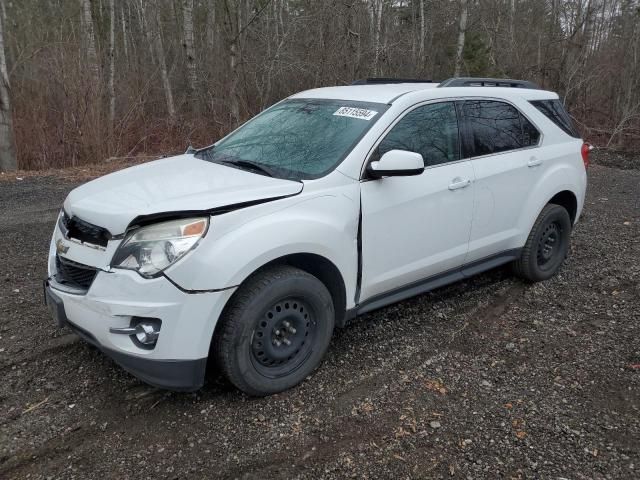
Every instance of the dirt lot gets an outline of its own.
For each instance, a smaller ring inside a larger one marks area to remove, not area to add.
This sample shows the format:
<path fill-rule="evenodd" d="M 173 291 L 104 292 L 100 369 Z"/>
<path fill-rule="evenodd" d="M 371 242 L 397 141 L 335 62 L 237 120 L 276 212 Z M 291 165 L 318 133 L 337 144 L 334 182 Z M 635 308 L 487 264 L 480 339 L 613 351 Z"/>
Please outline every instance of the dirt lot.
<path fill-rule="evenodd" d="M 41 280 L 45 275 L 47 246 L 57 210 L 73 182 L 52 176 L 0 181 L 0 380 L 0 478 L 348 478 L 640 478 L 640 160 L 600 154 L 591 169 L 586 211 L 573 236 L 572 254 L 559 276 L 545 283 L 529 285 L 513 278 L 506 267 L 364 316 L 337 332 L 324 365 L 298 389 L 264 399 L 248 399 L 214 377 L 196 394 L 169 393 L 146 387 L 68 331 L 55 329 L 42 302 Z"/>

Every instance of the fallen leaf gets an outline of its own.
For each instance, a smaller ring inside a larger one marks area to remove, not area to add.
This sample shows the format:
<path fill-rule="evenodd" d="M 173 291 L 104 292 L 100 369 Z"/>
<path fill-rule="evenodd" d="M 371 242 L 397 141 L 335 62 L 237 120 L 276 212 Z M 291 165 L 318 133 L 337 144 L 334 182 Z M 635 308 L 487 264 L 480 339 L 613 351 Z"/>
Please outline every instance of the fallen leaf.
<path fill-rule="evenodd" d="M 437 379 L 435 380 L 427 380 L 424 382 L 424 386 L 429 390 L 434 391 L 441 394 L 441 395 L 445 395 L 448 391 L 441 380 Z"/>
<path fill-rule="evenodd" d="M 45 398 L 45 399 L 38 403 L 33 405 L 22 412 L 24 414 L 34 410 L 42 405 L 48 401 L 48 397 Z"/>
<path fill-rule="evenodd" d="M 520 439 L 524 439 L 527 435 L 527 433 L 525 431 L 519 430 L 517 431 L 516 432 L 516 437 Z"/>
<path fill-rule="evenodd" d="M 522 419 L 517 418 L 513 420 L 512 421 L 512 426 L 516 429 L 520 429 L 524 424 L 524 420 Z"/>

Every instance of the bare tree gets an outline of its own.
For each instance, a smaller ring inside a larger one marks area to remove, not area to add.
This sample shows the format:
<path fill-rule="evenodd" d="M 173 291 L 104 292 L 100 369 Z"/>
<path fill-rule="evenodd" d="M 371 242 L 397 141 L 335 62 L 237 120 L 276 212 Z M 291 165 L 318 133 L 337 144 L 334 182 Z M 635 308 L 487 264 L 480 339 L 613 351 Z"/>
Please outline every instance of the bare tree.
<path fill-rule="evenodd" d="M 123 49 L 124 57 L 128 62 L 129 56 L 129 46 L 128 48 L 129 43 L 127 33 L 127 27 L 125 9 L 125 5 L 126 4 L 122 3 L 121 10 L 121 21 Z M 130 3 L 129 6 L 130 8 Z"/>
<path fill-rule="evenodd" d="M 381 51 L 382 15 L 384 0 L 370 0 L 370 13 L 371 25 L 370 27 L 373 34 L 374 62 L 374 74 L 378 76 L 379 70 L 379 66 Z"/>
<path fill-rule="evenodd" d="M 161 35 L 160 20 L 160 14 L 158 9 L 157 0 L 149 0 L 146 5 L 146 8 L 144 12 L 158 63 L 160 70 L 168 114 L 171 119 L 175 119 L 176 113 L 172 90 L 166 63 L 165 52 Z"/>
<path fill-rule="evenodd" d="M 425 0 L 419 0 L 420 26 L 419 53 L 418 57 L 421 64 L 422 68 L 426 68 L 425 44 L 426 38 L 426 30 L 425 7 Z"/>
<path fill-rule="evenodd" d="M 109 0 L 110 22 L 110 30 L 109 53 L 110 66 L 108 87 L 109 95 L 109 127 L 112 134 L 115 121 L 116 105 L 115 82 L 115 67 L 116 69 L 115 59 L 115 0 Z M 124 40 L 126 44 L 126 38 Z"/>
<path fill-rule="evenodd" d="M 207 6 L 206 31 L 206 45 L 207 49 L 212 50 L 215 48 L 216 44 L 217 31 L 216 30 L 216 5 L 215 0 L 210 0 Z"/>
<path fill-rule="evenodd" d="M 238 57 L 239 53 L 239 43 L 243 28 L 242 25 L 242 4 L 245 0 L 240 0 L 236 2 L 229 0 L 224 0 L 224 12 L 225 16 L 224 21 L 226 37 L 225 41 L 228 50 L 230 83 L 229 94 L 230 110 L 232 119 L 235 124 L 239 123 L 240 119 L 240 110 L 238 86 L 239 82 Z"/>
<path fill-rule="evenodd" d="M 100 80 L 100 68 L 97 57 L 96 44 L 92 11 L 91 0 L 82 0 L 82 21 L 86 44 L 86 53 L 87 59 L 94 83 L 94 87 L 98 88 Z"/>
<path fill-rule="evenodd" d="M 465 45 L 465 40 L 467 27 L 468 9 L 468 0 L 460 0 L 460 7 L 461 7 L 459 20 L 458 37 L 456 51 L 454 74 L 455 77 L 461 76 L 460 75 L 463 59 L 463 53 Z"/>
<path fill-rule="evenodd" d="M 184 41 L 183 45 L 184 49 L 187 68 L 187 73 L 189 88 L 189 96 L 188 100 L 192 107 L 198 103 L 195 100 L 197 88 L 196 54 L 195 52 L 194 37 L 193 12 L 194 4 L 194 0 L 183 0 L 183 23 Z"/>
<path fill-rule="evenodd" d="M 452 75 L 499 76 L 531 79 L 558 93 L 587 138 L 596 144 L 630 148 L 640 143 L 640 0 L 126 0 L 24 0 L 16 1 L 0 0 L 0 14 L 6 11 L 5 66 L 4 85 L 10 95 L 12 110 L 7 106 L 8 94 L 2 94 L 3 121 L 12 120 L 19 168 L 55 167 L 98 161 L 119 150 L 135 154 L 181 150 L 185 137 L 200 145 L 222 135 L 246 117 L 297 91 L 320 86 L 351 84 L 354 79 L 375 75 L 444 79 Z"/>
<path fill-rule="evenodd" d="M 4 27 L 4 15 L 0 15 L 0 20 L 0 171 L 11 171 L 16 170 L 17 166 L 15 149 L 11 104 L 10 101 L 10 87 L 5 54 Z M 4 0 L 2 0 L 2 5 L 4 11 Z"/>

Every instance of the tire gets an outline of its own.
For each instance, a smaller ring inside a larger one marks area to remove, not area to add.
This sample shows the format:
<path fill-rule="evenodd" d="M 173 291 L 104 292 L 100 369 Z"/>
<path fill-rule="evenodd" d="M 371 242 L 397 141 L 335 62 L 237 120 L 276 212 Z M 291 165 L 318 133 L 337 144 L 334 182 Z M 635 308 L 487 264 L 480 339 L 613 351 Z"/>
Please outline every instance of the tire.
<path fill-rule="evenodd" d="M 543 209 L 534 224 L 523 249 L 520 258 L 514 262 L 514 270 L 517 275 L 531 282 L 547 280 L 557 273 L 567 256 L 569 251 L 571 230 L 572 226 L 569 214 L 564 207 L 554 204 L 547 204 Z"/>
<path fill-rule="evenodd" d="M 335 313 L 331 295 L 322 282 L 315 277 L 299 269 L 289 266 L 276 266 L 259 272 L 248 279 L 234 295 L 224 312 L 214 337 L 213 351 L 219 368 L 234 386 L 251 396 L 263 396 L 284 391 L 300 383 L 318 367 L 329 345 L 335 322 Z"/>

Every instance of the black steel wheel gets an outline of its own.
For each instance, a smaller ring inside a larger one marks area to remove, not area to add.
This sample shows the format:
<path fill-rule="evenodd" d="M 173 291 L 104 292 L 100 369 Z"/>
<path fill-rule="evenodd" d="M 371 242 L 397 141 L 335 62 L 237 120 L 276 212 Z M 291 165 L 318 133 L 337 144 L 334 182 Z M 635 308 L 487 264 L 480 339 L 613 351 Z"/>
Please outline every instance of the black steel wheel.
<path fill-rule="evenodd" d="M 250 395 L 262 396 L 283 391 L 300 383 L 319 365 L 328 347 L 334 327 L 335 317 L 332 297 L 322 282 L 306 272 L 290 266 L 276 266 L 258 272 L 248 279 L 233 296 L 221 319 L 213 340 L 213 349 L 218 365 L 229 380 L 239 389 Z"/>
<path fill-rule="evenodd" d="M 538 240 L 536 260 L 539 267 L 543 268 L 553 263 L 556 258 L 561 251 L 559 247 L 562 239 L 562 227 L 560 222 L 555 221 L 546 224 Z"/>
<path fill-rule="evenodd" d="M 275 378 L 289 374 L 305 362 L 311 353 L 317 330 L 313 311 L 306 301 L 299 298 L 287 298 L 277 302 L 267 309 L 258 323 L 253 336 L 252 347 L 253 359 L 255 368 L 265 376 L 271 378 Z"/>
<path fill-rule="evenodd" d="M 548 204 L 544 208 L 534 224 L 520 257 L 514 264 L 515 272 L 520 276 L 530 281 L 539 281 L 548 279 L 559 270 L 568 254 L 570 244 L 571 222 L 568 212 L 564 207 L 553 204 Z"/>

